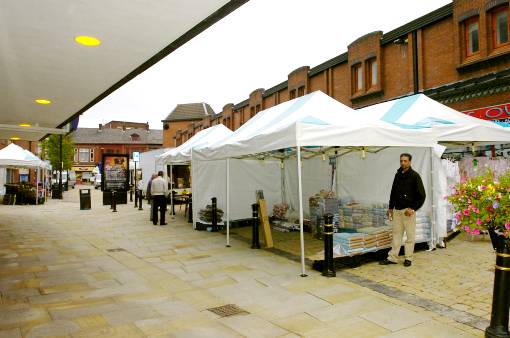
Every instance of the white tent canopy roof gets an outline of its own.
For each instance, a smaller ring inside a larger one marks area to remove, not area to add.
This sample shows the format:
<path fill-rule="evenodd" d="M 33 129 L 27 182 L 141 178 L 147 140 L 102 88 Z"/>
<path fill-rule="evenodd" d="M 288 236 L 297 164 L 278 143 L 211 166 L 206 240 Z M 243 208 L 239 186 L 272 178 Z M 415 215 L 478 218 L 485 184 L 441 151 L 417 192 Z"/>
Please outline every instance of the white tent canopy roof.
<path fill-rule="evenodd" d="M 0 167 L 6 167 L 29 168 L 37 168 L 46 167 L 46 164 L 40 159 L 32 153 L 28 151 L 13 143 L 11 143 L 6 147 L 0 150 Z"/>
<path fill-rule="evenodd" d="M 55 133 L 54 128 L 64 125 L 154 64 L 248 1 L 246 0 L 143 0 L 134 1 L 112 0 L 107 1 L 29 0 L 0 1 L 0 76 L 0 139 L 8 139 L 12 137 L 36 141 L 48 133 Z M 86 47 L 75 42 L 75 37 L 84 35 L 101 39 L 101 45 L 93 47 Z M 48 105 L 35 104 L 34 99 L 47 99 L 53 102 Z M 19 124 L 30 124 L 30 127 L 20 127 Z"/>
<path fill-rule="evenodd" d="M 461 113 L 430 98 L 423 94 L 416 94 L 363 108 L 358 111 L 363 117 L 372 120 L 376 119 L 386 123 L 410 130 L 424 128 L 433 128 L 438 142 L 459 142 L 463 143 L 480 142 L 510 142 L 510 128 L 506 128 L 491 122 L 483 120 Z"/>
<path fill-rule="evenodd" d="M 210 160 L 241 156 L 301 146 L 321 146 L 369 147 L 400 146 L 427 147 L 434 146 L 432 135 L 430 128 L 426 128 L 419 130 L 409 130 L 393 124 L 385 123 L 376 119 L 368 120 L 358 112 L 346 106 L 320 91 L 309 94 L 280 104 L 260 112 L 233 133 L 231 137 L 216 146 L 204 147 L 195 151 L 199 158 L 205 160 Z"/>
<path fill-rule="evenodd" d="M 208 128 L 199 132 L 187 141 L 179 146 L 168 151 L 158 156 L 158 161 L 168 164 L 175 163 L 182 163 L 191 161 L 191 155 L 192 149 L 198 149 L 204 147 L 213 146 L 220 143 L 230 136 L 231 136 L 233 132 L 222 124 L 220 124 Z"/>

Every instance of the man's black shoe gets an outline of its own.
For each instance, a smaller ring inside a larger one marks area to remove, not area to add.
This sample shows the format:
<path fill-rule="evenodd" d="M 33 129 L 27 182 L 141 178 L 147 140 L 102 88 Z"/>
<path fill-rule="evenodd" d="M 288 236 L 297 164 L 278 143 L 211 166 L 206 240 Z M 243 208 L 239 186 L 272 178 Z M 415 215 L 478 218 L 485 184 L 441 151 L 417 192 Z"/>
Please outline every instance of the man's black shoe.
<path fill-rule="evenodd" d="M 152 224 L 156 226 L 157 224 L 158 223 L 154 223 Z"/>
<path fill-rule="evenodd" d="M 159 225 L 162 225 L 160 226 L 167 225 L 167 223 L 163 223 Z"/>
<path fill-rule="evenodd" d="M 379 262 L 380 265 L 384 265 L 397 264 L 396 262 L 391 261 L 387 259 L 385 259 Z"/>
<path fill-rule="evenodd" d="M 408 260 L 405 260 L 404 262 L 404 266 L 406 267 L 410 267 L 412 265 L 412 261 Z"/>

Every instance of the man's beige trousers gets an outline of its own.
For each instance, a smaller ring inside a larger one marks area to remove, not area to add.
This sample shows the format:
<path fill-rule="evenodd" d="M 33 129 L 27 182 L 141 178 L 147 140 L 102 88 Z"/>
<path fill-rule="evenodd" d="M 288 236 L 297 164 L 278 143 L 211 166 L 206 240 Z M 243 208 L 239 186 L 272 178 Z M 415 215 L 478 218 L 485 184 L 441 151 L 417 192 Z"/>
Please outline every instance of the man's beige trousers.
<path fill-rule="evenodd" d="M 404 245 L 405 247 L 405 259 L 412 261 L 413 254 L 414 250 L 415 241 L 416 219 L 416 212 L 411 216 L 406 216 L 404 213 L 405 209 L 399 210 L 393 209 L 392 233 L 393 237 L 392 242 L 392 248 L 388 255 L 388 260 L 397 263 L 398 261 L 398 256 L 402 243 L 402 238 L 405 231 L 407 238 Z"/>

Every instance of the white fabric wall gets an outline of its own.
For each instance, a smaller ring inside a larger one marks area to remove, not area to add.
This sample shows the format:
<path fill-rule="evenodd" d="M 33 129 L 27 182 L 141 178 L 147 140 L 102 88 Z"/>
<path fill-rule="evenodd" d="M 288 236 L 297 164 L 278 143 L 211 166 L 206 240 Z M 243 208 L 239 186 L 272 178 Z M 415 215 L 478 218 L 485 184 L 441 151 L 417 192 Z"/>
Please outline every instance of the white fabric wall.
<path fill-rule="evenodd" d="M 4 184 L 6 183 L 6 174 L 7 176 L 6 169 L 4 168 L 0 168 L 0 195 L 4 195 L 5 193 L 5 188 Z"/>
<path fill-rule="evenodd" d="M 306 218 L 309 214 L 308 198 L 323 189 L 328 191 L 330 188 L 331 172 L 331 167 L 327 158 L 323 161 L 321 156 L 308 159 L 304 159 L 302 162 L 302 174 L 303 196 L 303 211 Z M 295 211 L 299 211 L 298 188 L 297 166 L 296 157 L 287 159 L 284 161 L 285 183 L 285 200 Z"/>
<path fill-rule="evenodd" d="M 199 210 L 205 208 L 206 205 L 211 204 L 211 197 L 217 197 L 217 206 L 226 213 L 226 160 L 217 160 L 215 161 L 193 161 L 191 166 L 192 174 L 192 185 L 193 217 L 194 223 L 198 218 L 198 214 Z"/>
<path fill-rule="evenodd" d="M 256 202 L 255 190 L 263 190 L 268 208 L 268 215 L 272 214 L 273 204 L 281 202 L 281 173 L 279 161 L 268 161 L 246 160 L 230 159 L 230 220 L 247 218 L 252 216 L 251 204 Z M 215 161 L 193 161 L 192 169 L 193 179 L 192 190 L 193 188 L 193 206 L 194 220 L 198 220 L 198 211 L 211 203 L 211 198 L 216 196 L 218 208 L 222 209 L 225 215 L 224 220 L 226 220 L 226 160 L 219 160 Z"/>
<path fill-rule="evenodd" d="M 412 163 L 412 168 L 420 174 L 424 185 L 427 196 L 424 206 L 422 208 L 426 213 L 431 213 L 431 157 L 429 148 L 390 147 L 376 154 L 366 153 L 366 159 L 361 159 L 361 152 L 354 152 L 338 158 L 337 165 L 337 180 L 338 190 L 340 198 L 351 196 L 358 201 L 365 202 L 369 202 L 388 203 L 395 173 L 400 166 L 399 159 L 401 153 L 409 153 L 413 156 Z"/>

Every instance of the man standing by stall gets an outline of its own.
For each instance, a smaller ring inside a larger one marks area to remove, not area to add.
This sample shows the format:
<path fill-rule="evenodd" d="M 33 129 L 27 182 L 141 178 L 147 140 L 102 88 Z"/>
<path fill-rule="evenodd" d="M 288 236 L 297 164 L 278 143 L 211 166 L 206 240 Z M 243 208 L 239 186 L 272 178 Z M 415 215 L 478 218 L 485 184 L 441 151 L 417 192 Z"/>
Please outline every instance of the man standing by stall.
<path fill-rule="evenodd" d="M 416 212 L 424 203 L 426 197 L 425 190 L 420 175 L 411 168 L 412 155 L 407 153 L 400 154 L 400 167 L 397 172 L 393 181 L 387 215 L 392 224 L 392 231 L 393 235 L 392 248 L 388 255 L 388 258 L 380 262 L 380 265 L 397 264 L 399 252 L 401 247 L 404 230 L 407 238 L 404 245 L 405 249 L 405 257 L 404 266 L 408 267 L 412 265 L 412 260 L 415 242 L 416 218 Z"/>
<path fill-rule="evenodd" d="M 165 221 L 166 203 L 166 197 L 168 193 L 168 188 L 166 180 L 163 177 L 163 171 L 158 171 L 158 177 L 152 180 L 151 187 L 151 192 L 153 207 L 153 211 L 152 220 L 154 225 L 157 225 L 158 221 L 158 208 L 160 212 L 160 225 L 166 225 Z"/>

